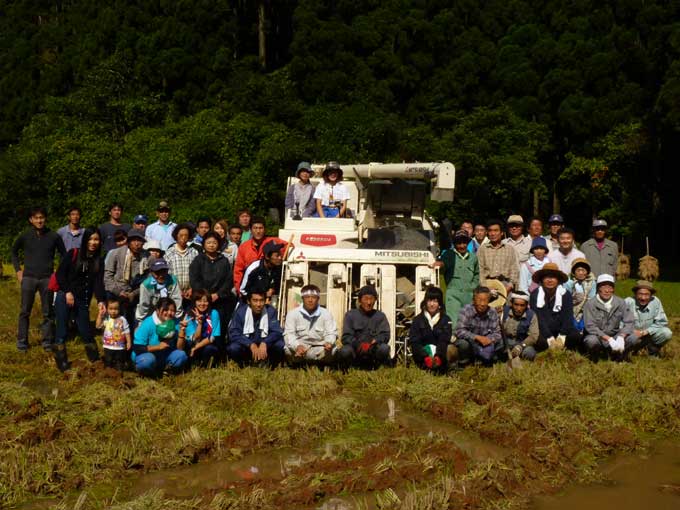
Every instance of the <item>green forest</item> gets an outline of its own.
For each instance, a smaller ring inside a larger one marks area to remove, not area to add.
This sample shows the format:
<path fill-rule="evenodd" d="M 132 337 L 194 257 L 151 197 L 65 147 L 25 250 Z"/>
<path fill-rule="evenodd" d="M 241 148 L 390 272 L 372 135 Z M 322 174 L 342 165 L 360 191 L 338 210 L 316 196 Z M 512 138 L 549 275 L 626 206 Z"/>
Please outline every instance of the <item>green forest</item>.
<path fill-rule="evenodd" d="M 231 218 L 244 205 L 260 213 L 283 204 L 285 178 L 300 160 L 353 162 L 448 160 L 458 168 L 455 202 L 433 207 L 435 216 L 486 218 L 515 212 L 547 216 L 558 208 L 583 239 L 594 214 L 609 220 L 615 240 L 626 237 L 626 251 L 641 252 L 647 234 L 657 254 L 676 255 L 680 250 L 680 224 L 675 209 L 676 165 L 680 158 L 680 2 L 651 0 L 209 0 L 112 0 L 108 2 L 20 0 L 0 2 L 0 228 L 4 247 L 23 227 L 29 206 L 48 203 L 53 227 L 63 223 L 65 210 L 71 204 L 82 206 L 87 224 L 104 221 L 109 201 L 123 201 L 127 214 L 153 211 L 160 197 L 172 202 L 176 219 L 195 219 L 199 213 Z"/>

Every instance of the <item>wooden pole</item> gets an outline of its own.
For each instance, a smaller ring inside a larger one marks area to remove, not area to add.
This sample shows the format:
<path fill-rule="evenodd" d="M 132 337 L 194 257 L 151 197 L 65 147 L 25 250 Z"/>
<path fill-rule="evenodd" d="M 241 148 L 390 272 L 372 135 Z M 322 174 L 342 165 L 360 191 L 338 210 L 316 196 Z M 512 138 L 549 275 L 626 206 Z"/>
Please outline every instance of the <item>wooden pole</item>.
<path fill-rule="evenodd" d="M 266 36 L 265 27 L 266 21 L 265 0 L 260 0 L 258 7 L 258 31 L 259 53 L 259 62 L 262 69 L 266 69 L 267 64 L 266 59 Z"/>

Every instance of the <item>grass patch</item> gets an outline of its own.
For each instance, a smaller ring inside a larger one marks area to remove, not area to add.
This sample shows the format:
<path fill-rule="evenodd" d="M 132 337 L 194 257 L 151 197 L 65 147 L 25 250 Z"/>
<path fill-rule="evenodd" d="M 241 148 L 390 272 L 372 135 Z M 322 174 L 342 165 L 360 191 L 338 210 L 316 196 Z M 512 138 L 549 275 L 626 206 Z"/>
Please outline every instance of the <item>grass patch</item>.
<path fill-rule="evenodd" d="M 524 504 L 531 495 L 553 491 L 573 481 L 593 478 L 599 461 L 615 453 L 641 447 L 656 438 L 677 436 L 680 428 L 680 348 L 674 339 L 662 361 L 639 356 L 631 363 L 592 363 L 573 353 L 542 354 L 534 364 L 525 363 L 522 371 L 509 373 L 503 364 L 489 369 L 472 367 L 451 377 L 435 377 L 413 367 L 341 373 L 282 369 L 276 371 L 230 366 L 158 380 L 145 380 L 128 373 L 122 378 L 86 361 L 79 342 L 68 343 L 75 368 L 65 376 L 56 371 L 52 358 L 35 345 L 27 354 L 17 353 L 14 343 L 18 288 L 12 279 L 0 282 L 0 364 L 0 507 L 10 507 L 33 501 L 40 507 L 47 506 L 47 498 L 64 499 L 61 508 L 165 509 L 280 508 L 314 507 L 331 497 L 350 498 L 367 494 L 383 508 L 508 508 Z M 156 490 L 137 497 L 129 488 L 138 474 L 221 460 L 242 459 L 250 452 L 273 452 L 288 447 L 317 452 L 330 443 L 332 452 L 281 476 L 197 491 L 195 499 L 177 499 Z M 377 405 L 375 397 L 390 397 L 436 423 L 445 422 L 502 448 L 506 456 L 473 461 L 459 450 L 455 439 L 443 433 L 428 434 L 427 422 L 409 427 L 377 417 L 368 407 Z M 656 286 L 670 316 L 680 317 L 680 285 L 661 281 Z M 619 295 L 629 295 L 633 280 L 618 284 Z"/>

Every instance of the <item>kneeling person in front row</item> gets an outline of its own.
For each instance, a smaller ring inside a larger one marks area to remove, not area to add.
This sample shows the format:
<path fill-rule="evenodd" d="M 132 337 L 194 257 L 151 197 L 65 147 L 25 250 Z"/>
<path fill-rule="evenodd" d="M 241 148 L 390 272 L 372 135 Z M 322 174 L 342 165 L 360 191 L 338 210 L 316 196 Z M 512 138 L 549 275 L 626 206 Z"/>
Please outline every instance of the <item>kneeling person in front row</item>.
<path fill-rule="evenodd" d="M 267 294 L 267 288 L 247 289 L 247 306 L 243 305 L 238 306 L 229 324 L 229 343 L 226 349 L 228 357 L 242 366 L 247 362 L 267 362 L 273 368 L 279 365 L 283 358 L 284 348 L 283 331 L 278 320 L 275 308 L 266 304 Z"/>
<path fill-rule="evenodd" d="M 536 314 L 528 307 L 529 303 L 529 296 L 527 293 L 518 291 L 510 294 L 509 298 L 510 304 L 504 307 L 503 316 L 503 331 L 510 350 L 510 355 L 514 358 L 519 356 L 523 359 L 533 361 L 537 354 L 535 346 L 539 338 L 539 327 Z"/>
<path fill-rule="evenodd" d="M 534 347 L 537 352 L 552 349 L 561 350 L 565 348 L 576 350 L 581 346 L 581 334 L 576 328 L 574 321 L 572 294 L 563 287 L 568 278 L 555 263 L 551 262 L 546 264 L 532 275 L 532 280 L 540 286 L 530 293 L 530 307 L 537 317 L 539 329 L 539 338 Z"/>
<path fill-rule="evenodd" d="M 143 375 L 151 376 L 158 375 L 163 371 L 178 372 L 184 368 L 188 360 L 187 355 L 184 351 L 186 336 L 186 321 L 181 322 L 175 317 L 176 311 L 176 306 L 172 298 L 164 297 L 158 300 L 155 310 L 152 315 L 143 320 L 134 333 L 133 356 L 136 371 Z"/>
<path fill-rule="evenodd" d="M 622 298 L 614 295 L 615 285 L 614 277 L 607 274 L 601 274 L 596 281 L 597 289 L 596 297 L 587 302 L 584 308 L 584 321 L 586 335 L 584 339 L 585 348 L 590 358 L 595 361 L 602 357 L 610 357 L 615 360 L 620 360 L 628 353 L 637 349 L 641 344 L 641 339 L 633 335 L 634 316 Z"/>
<path fill-rule="evenodd" d="M 346 313 L 343 323 L 342 347 L 338 353 L 339 362 L 345 369 L 355 360 L 364 366 L 386 365 L 391 362 L 389 341 L 390 337 L 390 328 L 388 320 L 383 312 L 374 308 L 378 295 L 374 287 L 366 285 L 360 289 L 358 295 L 358 308 L 350 310 Z"/>
<path fill-rule="evenodd" d="M 473 291 L 473 303 L 465 305 L 460 311 L 455 332 L 456 338 L 455 345 L 458 351 L 459 364 L 464 365 L 475 360 L 479 360 L 485 365 L 491 365 L 496 358 L 497 351 L 502 349 L 502 338 L 500 330 L 499 317 L 496 310 L 489 307 L 491 292 L 488 287 L 480 286 Z"/>
<path fill-rule="evenodd" d="M 320 289 L 314 285 L 305 285 L 301 290 L 303 304 L 290 312 L 286 315 L 284 336 L 287 361 L 296 364 L 308 362 L 315 362 L 323 364 L 330 364 L 333 360 L 336 349 L 337 331 L 337 326 L 333 317 L 329 311 L 319 305 Z"/>
<path fill-rule="evenodd" d="M 424 299 L 421 305 L 421 312 L 413 320 L 409 334 L 413 359 L 420 368 L 438 373 L 446 373 L 449 358 L 455 357 L 455 347 L 451 344 L 452 330 L 451 320 L 446 313 L 443 292 L 438 288 L 430 285 L 426 290 Z"/>
<path fill-rule="evenodd" d="M 646 346 L 650 356 L 659 356 L 660 350 L 672 337 L 672 333 L 668 326 L 668 321 L 662 303 L 656 295 L 656 290 L 651 282 L 640 280 L 632 290 L 635 297 L 629 297 L 625 299 L 627 305 L 635 317 L 634 330 L 634 336 L 642 340 L 642 345 Z"/>

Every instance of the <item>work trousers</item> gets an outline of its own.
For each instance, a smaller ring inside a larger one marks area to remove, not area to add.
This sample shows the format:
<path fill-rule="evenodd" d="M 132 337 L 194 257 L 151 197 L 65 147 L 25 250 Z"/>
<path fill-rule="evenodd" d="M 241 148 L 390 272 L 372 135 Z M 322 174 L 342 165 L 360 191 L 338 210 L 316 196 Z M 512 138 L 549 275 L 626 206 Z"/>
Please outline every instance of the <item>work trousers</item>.
<path fill-rule="evenodd" d="M 227 357 L 242 366 L 253 361 L 250 347 L 236 342 L 232 342 L 227 345 L 226 348 Z M 282 339 L 274 343 L 267 345 L 267 360 L 270 366 L 273 368 L 277 367 L 282 361 L 284 357 L 284 341 Z"/>
<path fill-rule="evenodd" d="M 387 365 L 391 364 L 390 347 L 388 344 L 375 344 L 365 353 L 361 353 L 356 352 L 352 345 L 346 344 L 337 352 L 337 359 L 342 368 L 347 368 L 356 362 L 358 365 L 366 367 L 373 367 L 381 365 Z"/>
<path fill-rule="evenodd" d="M 328 352 L 323 345 L 315 345 L 313 346 L 309 346 L 303 357 L 299 357 L 295 355 L 295 349 L 287 346 L 285 349 L 286 358 L 289 363 L 296 365 L 307 363 L 313 363 L 325 365 L 333 363 L 337 349 L 335 346 Z"/>
<path fill-rule="evenodd" d="M 42 340 L 43 346 L 51 345 L 54 337 L 53 314 L 52 300 L 53 294 L 48 289 L 49 277 L 41 278 L 37 278 L 29 276 L 23 276 L 21 284 L 21 308 L 18 321 L 17 342 L 17 348 L 25 351 L 28 347 L 28 342 L 29 320 L 35 299 L 35 294 L 40 293 L 41 307 L 43 319 L 40 327 L 42 336 Z"/>
<path fill-rule="evenodd" d="M 202 367 L 215 366 L 219 360 L 220 350 L 215 343 L 210 343 L 195 351 L 194 356 L 190 358 L 190 363 L 192 366 L 196 365 Z"/>
<path fill-rule="evenodd" d="M 65 292 L 59 291 L 56 295 L 54 305 L 56 320 L 56 327 L 55 344 L 60 345 L 65 343 L 68 335 L 68 328 L 71 316 L 75 318 L 76 325 L 83 342 L 88 343 L 94 342 L 94 334 L 90 325 L 89 306 L 89 300 L 76 298 L 73 306 L 69 307 L 66 302 Z"/>
<path fill-rule="evenodd" d="M 624 349 L 623 353 L 614 353 L 611 348 L 608 342 L 604 342 L 601 338 L 596 335 L 586 335 L 584 338 L 584 349 L 586 353 L 592 360 L 596 361 L 600 358 L 606 357 L 621 358 L 627 354 L 638 350 L 642 345 L 642 340 L 634 335 L 628 335 L 624 340 Z"/>

